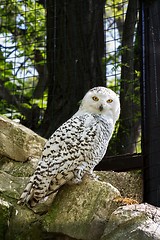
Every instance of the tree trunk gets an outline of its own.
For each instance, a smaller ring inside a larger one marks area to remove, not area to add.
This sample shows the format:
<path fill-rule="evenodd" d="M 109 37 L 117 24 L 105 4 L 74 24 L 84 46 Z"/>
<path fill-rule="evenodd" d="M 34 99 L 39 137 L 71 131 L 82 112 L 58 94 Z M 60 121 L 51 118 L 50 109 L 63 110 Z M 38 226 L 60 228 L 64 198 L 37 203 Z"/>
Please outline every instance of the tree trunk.
<path fill-rule="evenodd" d="M 121 79 L 120 92 L 121 108 L 121 112 L 118 132 L 116 136 L 114 144 L 116 145 L 116 153 L 120 154 L 129 153 L 133 153 L 135 150 L 137 139 L 140 134 L 139 127 L 140 129 L 140 88 L 139 77 L 135 73 L 136 71 L 140 71 L 140 57 L 138 33 L 136 37 L 134 33 L 135 33 L 137 18 L 138 0 L 129 0 L 128 7 L 126 15 L 126 19 L 123 27 L 122 44 L 122 58 Z M 113 149 L 113 142 L 112 144 L 112 151 Z"/>
<path fill-rule="evenodd" d="M 104 55 L 104 42 L 103 19 L 103 12 L 105 1 L 87 0 L 84 1 L 80 0 L 75 1 L 73 0 L 61 0 L 57 1 L 49 0 L 47 2 L 47 46 L 48 76 L 49 80 L 48 87 L 48 103 L 41 129 L 41 134 L 46 137 L 48 137 L 65 121 L 75 113 L 78 108 L 78 103 L 86 92 L 92 87 L 100 85 L 105 85 L 105 72 L 102 66 L 102 58 Z"/>

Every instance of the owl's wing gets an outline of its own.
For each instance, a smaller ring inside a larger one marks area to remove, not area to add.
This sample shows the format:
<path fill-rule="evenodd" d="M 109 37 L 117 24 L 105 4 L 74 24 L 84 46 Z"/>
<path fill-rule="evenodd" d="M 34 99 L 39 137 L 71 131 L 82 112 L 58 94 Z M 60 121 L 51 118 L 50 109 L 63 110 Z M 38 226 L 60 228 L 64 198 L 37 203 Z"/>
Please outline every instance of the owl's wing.
<path fill-rule="evenodd" d="M 74 170 L 80 162 L 84 161 L 87 153 L 90 154 L 92 148 L 94 143 L 93 139 L 96 134 L 96 125 L 94 121 L 93 123 L 94 118 L 90 115 L 86 115 L 80 116 L 74 116 L 57 129 L 46 143 L 42 156 L 39 162 L 36 170 L 34 174 L 31 178 L 23 193 L 22 194 L 18 203 L 22 203 L 29 202 L 31 206 L 35 205 L 38 201 L 46 195 L 50 187 L 52 191 L 55 191 L 61 186 L 74 177 Z"/>

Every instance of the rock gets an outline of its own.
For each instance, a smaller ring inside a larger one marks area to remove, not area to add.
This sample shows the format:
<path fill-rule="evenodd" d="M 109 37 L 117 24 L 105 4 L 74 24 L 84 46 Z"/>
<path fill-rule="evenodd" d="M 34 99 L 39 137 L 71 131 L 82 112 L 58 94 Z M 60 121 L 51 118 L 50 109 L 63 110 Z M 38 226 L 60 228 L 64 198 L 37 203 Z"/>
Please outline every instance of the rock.
<path fill-rule="evenodd" d="M 0 188 L 1 196 L 6 197 L 13 199 L 16 199 L 16 202 L 19 198 L 20 194 L 20 192 L 22 192 L 28 180 L 28 178 L 25 178 L 15 177 L 2 171 L 0 171 Z"/>
<path fill-rule="evenodd" d="M 51 238 L 49 239 L 55 239 L 56 234 L 60 233 L 71 238 L 89 240 L 99 240 L 102 233 L 111 213 L 118 207 L 113 200 L 120 195 L 119 191 L 110 184 L 85 178 L 83 182 L 80 185 L 66 186 L 58 193 L 52 206 L 48 213 L 44 216 L 42 224 L 46 237 L 47 233 Z"/>
<path fill-rule="evenodd" d="M 143 201 L 143 177 L 141 171 L 122 172 L 106 171 L 97 171 L 96 173 L 100 178 L 101 180 L 109 183 L 118 189 L 123 197 L 125 197 L 132 198 L 136 200 L 140 203 Z"/>
<path fill-rule="evenodd" d="M 160 239 L 160 208 L 155 207 L 151 205 L 142 203 L 144 204 L 127 205 L 127 206 L 120 207 L 111 214 L 108 224 L 107 224 L 103 235 L 101 239 L 102 240 L 122 240 L 126 239 L 131 240 L 156 240 Z"/>
<path fill-rule="evenodd" d="M 18 161 L 25 161 L 29 159 L 30 158 L 39 158 L 46 140 L 39 136 L 31 130 L 18 123 L 15 122 L 5 117 L 0 116 L 0 155 L 5 156 L 11 159 Z"/>
<path fill-rule="evenodd" d="M 40 159 L 33 158 L 26 162 L 19 162 L 13 161 L 10 159 L 6 157 L 0 156 L 0 169 L 5 172 L 13 176 L 18 177 L 28 177 L 32 175 L 35 170 L 36 167 L 39 160 Z"/>
<path fill-rule="evenodd" d="M 42 240 L 42 230 L 40 220 L 41 217 L 40 216 L 35 214 L 25 206 L 20 206 L 16 204 L 14 206 L 14 210 L 12 211 L 12 215 L 10 219 L 10 223 L 8 228 L 5 240 Z"/>
<path fill-rule="evenodd" d="M 9 224 L 11 212 L 12 212 L 12 206 L 11 204 L 7 202 L 2 199 L 0 199 L 0 239 L 5 239 Z"/>
<path fill-rule="evenodd" d="M 113 211 L 117 208 L 117 204 L 113 200 L 121 195 L 119 191 L 110 184 L 94 180 L 87 177 L 84 180 L 80 185 L 67 185 L 62 188 L 57 195 L 52 205 L 47 213 L 36 214 L 25 206 L 21 206 L 17 205 L 17 200 L 19 197 L 19 192 L 22 192 L 28 178 L 13 177 L 8 174 L 1 171 L 0 174 L 0 181 L 1 195 L 9 201 L 12 202 L 13 208 L 12 215 L 9 220 L 10 224 L 7 230 L 7 235 L 6 240 L 19 239 L 19 240 L 28 239 L 40 239 L 67 239 L 98 240 L 103 233 L 106 222 Z"/>

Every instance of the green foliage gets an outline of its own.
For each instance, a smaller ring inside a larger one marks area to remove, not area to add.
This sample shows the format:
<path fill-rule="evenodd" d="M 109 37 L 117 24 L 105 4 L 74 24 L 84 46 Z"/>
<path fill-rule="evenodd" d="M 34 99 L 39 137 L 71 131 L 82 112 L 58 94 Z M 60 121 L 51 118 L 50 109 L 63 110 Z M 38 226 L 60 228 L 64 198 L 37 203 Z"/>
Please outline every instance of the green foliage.
<path fill-rule="evenodd" d="M 106 11 L 105 13 L 110 17 L 116 19 L 124 19 L 124 12 L 126 12 L 128 4 L 128 1 L 123 1 L 125 2 L 117 0 L 112 1 L 114 0 L 108 0 L 106 1 L 106 5 L 105 9 Z"/>
<path fill-rule="evenodd" d="M 43 83 L 44 79 L 40 79 L 40 74 L 44 69 L 46 54 L 46 37 L 45 14 L 45 10 L 42 5 L 38 4 L 36 0 L 8 0 L 1 3 L 0 4 L 1 28 L 0 29 L 0 99 L 4 99 L 0 103 L 0 113 L 8 116 L 12 115 L 12 118 L 16 117 L 17 118 L 29 118 L 28 110 L 32 109 L 32 105 L 36 103 L 39 108 L 43 108 L 42 103 L 38 103 L 38 99 L 34 101 L 34 92 L 39 81 Z M 43 98 L 43 91 L 39 96 Z M 8 114 L 9 108 L 12 113 L 13 114 Z"/>

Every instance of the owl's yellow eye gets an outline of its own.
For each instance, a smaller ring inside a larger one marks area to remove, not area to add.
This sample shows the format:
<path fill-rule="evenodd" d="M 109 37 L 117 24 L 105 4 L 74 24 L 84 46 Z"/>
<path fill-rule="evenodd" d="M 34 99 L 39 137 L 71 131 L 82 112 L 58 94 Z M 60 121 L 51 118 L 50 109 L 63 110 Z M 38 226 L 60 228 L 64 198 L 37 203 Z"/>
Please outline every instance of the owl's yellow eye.
<path fill-rule="evenodd" d="M 108 103 L 114 102 L 113 101 L 112 99 L 108 99 L 107 102 Z"/>
<path fill-rule="evenodd" d="M 91 98 L 95 101 L 99 101 L 99 98 L 95 96 L 94 96 Z"/>

